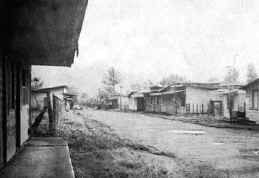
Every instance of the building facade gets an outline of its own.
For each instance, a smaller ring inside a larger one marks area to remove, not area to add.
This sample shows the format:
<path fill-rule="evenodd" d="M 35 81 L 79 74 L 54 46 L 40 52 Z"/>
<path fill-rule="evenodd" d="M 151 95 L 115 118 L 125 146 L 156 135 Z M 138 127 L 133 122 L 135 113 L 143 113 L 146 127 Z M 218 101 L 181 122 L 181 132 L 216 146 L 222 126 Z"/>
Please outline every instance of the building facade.
<path fill-rule="evenodd" d="M 16 1 L 2 0 L 0 3 L 0 21 L 2 29 L 0 35 L 1 35 L 0 60 L 0 168 L 7 164 L 22 147 L 24 143 L 29 137 L 28 132 L 29 128 L 32 124 L 30 114 L 30 102 L 31 66 L 34 65 L 65 66 L 71 66 L 74 60 L 75 53 L 78 53 L 78 40 L 87 4 L 87 0 L 80 0 L 76 1 L 72 0 L 62 1 L 58 0 L 50 1 Z"/>
<path fill-rule="evenodd" d="M 58 86 L 45 88 L 36 89 L 32 90 L 31 97 L 31 107 L 34 108 L 44 108 L 45 105 L 46 107 L 46 100 L 48 93 L 51 96 L 55 95 L 57 97 L 62 100 L 64 100 L 66 92 L 67 94 L 68 92 L 68 87 L 65 85 L 60 85 L 62 86 Z"/>
<path fill-rule="evenodd" d="M 176 84 L 171 86 L 165 87 L 157 91 L 152 91 L 152 90 L 144 95 L 145 103 L 145 111 L 150 112 L 164 113 L 171 114 L 183 114 L 187 113 L 194 114 L 204 114 L 208 113 L 208 107 L 213 93 L 212 91 L 216 89 L 216 86 L 210 84 L 190 83 L 183 83 L 181 84 Z"/>
<path fill-rule="evenodd" d="M 141 92 L 132 92 L 128 95 L 129 101 L 129 110 L 132 111 L 144 111 L 144 94 Z"/>
<path fill-rule="evenodd" d="M 257 122 L 258 124 L 259 122 L 259 79 L 257 79 L 247 84 L 244 88 L 246 91 L 246 114 L 249 119 Z"/>

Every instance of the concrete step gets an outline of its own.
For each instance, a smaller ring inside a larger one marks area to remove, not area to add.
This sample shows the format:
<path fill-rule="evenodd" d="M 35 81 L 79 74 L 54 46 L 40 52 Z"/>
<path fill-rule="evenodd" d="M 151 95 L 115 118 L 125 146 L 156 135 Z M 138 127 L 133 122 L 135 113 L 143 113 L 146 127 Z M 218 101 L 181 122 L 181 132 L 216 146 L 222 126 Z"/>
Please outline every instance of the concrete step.
<path fill-rule="evenodd" d="M 15 156 L 7 165 L 4 169 L 0 171 L 0 177 L 3 178 L 74 178 L 74 174 L 72 166 L 68 147 L 66 142 L 62 138 L 58 137 L 33 137 L 25 144 L 24 149 Z"/>

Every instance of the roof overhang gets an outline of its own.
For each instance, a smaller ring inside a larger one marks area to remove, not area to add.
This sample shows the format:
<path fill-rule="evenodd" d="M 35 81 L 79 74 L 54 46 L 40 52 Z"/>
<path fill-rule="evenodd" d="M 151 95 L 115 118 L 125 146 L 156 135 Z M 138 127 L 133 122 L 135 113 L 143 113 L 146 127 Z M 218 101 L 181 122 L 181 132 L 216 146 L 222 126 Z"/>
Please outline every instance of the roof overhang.
<path fill-rule="evenodd" d="M 258 78 L 254 80 L 245 85 L 246 86 L 241 87 L 241 89 L 245 89 L 245 90 L 256 83 L 259 83 L 259 78 Z"/>
<path fill-rule="evenodd" d="M 88 0 L 13 0 L 10 6 L 10 36 L 8 48 L 9 51 L 9 55 L 15 58 L 24 58 L 29 64 L 36 65 L 63 66 L 71 66 L 74 60 L 75 53 L 78 52 L 78 41 Z"/>
<path fill-rule="evenodd" d="M 186 91 L 184 90 L 179 90 L 175 91 L 171 91 L 156 93 L 151 93 L 150 96 L 155 96 L 168 95 L 174 95 L 179 93 L 183 93 Z"/>

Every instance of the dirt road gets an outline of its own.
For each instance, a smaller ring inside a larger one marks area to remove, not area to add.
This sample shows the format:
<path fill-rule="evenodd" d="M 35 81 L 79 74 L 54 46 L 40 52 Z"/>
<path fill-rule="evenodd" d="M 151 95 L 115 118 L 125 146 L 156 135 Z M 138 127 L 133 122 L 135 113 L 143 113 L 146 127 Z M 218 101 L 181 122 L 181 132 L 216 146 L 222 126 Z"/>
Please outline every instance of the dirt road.
<path fill-rule="evenodd" d="M 174 154 L 178 158 L 203 169 L 212 168 L 221 172 L 224 172 L 226 177 L 259 177 L 259 132 L 241 130 L 225 129 L 212 128 L 191 124 L 151 117 L 136 113 L 125 113 L 105 111 L 84 110 L 80 112 L 83 115 L 90 115 L 92 119 L 93 119 L 108 125 L 123 139 L 130 139 L 141 144 L 154 146 L 160 150 Z"/>

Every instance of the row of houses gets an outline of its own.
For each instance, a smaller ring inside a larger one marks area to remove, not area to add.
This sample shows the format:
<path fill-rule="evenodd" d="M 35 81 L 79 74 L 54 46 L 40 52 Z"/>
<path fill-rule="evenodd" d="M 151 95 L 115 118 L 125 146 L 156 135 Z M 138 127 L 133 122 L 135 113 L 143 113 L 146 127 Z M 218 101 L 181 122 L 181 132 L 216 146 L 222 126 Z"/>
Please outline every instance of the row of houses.
<path fill-rule="evenodd" d="M 244 86 L 240 85 L 226 85 L 219 83 L 178 83 L 168 86 L 162 86 L 158 85 L 150 87 L 150 89 L 146 91 L 135 91 L 131 92 L 127 95 L 114 95 L 110 100 L 112 104 L 112 108 L 118 108 L 122 110 L 139 111 L 170 114 L 205 114 L 214 116 L 217 118 L 227 118 L 231 119 L 239 117 L 245 118 L 246 116 L 252 120 L 259 121 L 259 106 L 259 79 Z"/>

